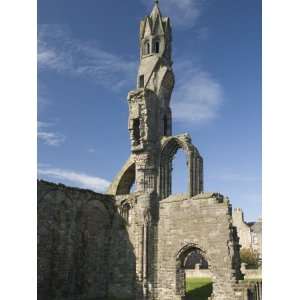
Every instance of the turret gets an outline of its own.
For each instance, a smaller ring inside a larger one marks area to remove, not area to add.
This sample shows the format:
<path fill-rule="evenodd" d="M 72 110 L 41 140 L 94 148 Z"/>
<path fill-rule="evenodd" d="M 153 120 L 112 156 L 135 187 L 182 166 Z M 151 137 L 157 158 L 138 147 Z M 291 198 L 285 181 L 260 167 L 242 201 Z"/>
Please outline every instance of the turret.
<path fill-rule="evenodd" d="M 155 60 L 155 58 L 162 57 L 169 61 L 170 66 L 171 64 L 171 44 L 172 38 L 170 21 L 169 17 L 162 17 L 160 10 L 157 3 L 156 3 L 150 15 L 145 17 L 140 24 L 140 56 L 141 60 L 151 57 Z"/>
<path fill-rule="evenodd" d="M 170 19 L 162 16 L 157 0 L 156 2 L 150 15 L 145 17 L 140 24 L 140 62 L 137 79 L 137 89 L 130 92 L 128 96 L 129 108 L 129 129 L 131 140 L 132 152 L 141 151 L 160 143 L 160 138 L 164 136 L 168 136 L 172 135 L 172 121 L 170 105 L 170 100 L 175 81 L 172 67 L 171 52 L 171 47 L 172 37 Z"/>

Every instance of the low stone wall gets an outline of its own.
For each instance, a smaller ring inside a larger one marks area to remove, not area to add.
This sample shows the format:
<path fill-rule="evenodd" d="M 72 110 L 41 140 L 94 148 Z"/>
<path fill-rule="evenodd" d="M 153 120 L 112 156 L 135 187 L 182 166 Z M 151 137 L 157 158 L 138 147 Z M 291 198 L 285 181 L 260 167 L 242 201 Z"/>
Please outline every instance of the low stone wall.
<path fill-rule="evenodd" d="M 247 270 L 242 270 L 242 272 L 244 275 L 244 279 L 247 280 L 258 279 L 262 279 L 262 274 L 261 269 L 245 269 Z"/>
<path fill-rule="evenodd" d="M 205 277 L 207 278 L 212 277 L 212 273 L 211 272 L 209 269 L 189 269 L 185 270 L 186 279 L 187 278 L 192 278 L 201 277 Z"/>
<path fill-rule="evenodd" d="M 244 275 L 244 279 L 247 280 L 251 280 L 256 279 L 256 280 L 260 279 L 261 281 L 262 277 L 262 270 L 261 268 L 257 269 L 246 269 L 246 265 L 247 264 L 243 263 L 241 265 L 241 271 Z"/>

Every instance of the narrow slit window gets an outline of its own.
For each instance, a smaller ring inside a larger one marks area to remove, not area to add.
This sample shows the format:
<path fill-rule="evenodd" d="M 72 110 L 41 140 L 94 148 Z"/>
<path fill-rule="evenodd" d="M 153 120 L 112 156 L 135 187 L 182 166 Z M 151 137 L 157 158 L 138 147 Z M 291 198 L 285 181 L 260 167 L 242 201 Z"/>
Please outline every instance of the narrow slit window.
<path fill-rule="evenodd" d="M 133 120 L 133 133 L 134 141 L 137 143 L 135 144 L 140 144 L 140 119 L 138 118 Z"/>
<path fill-rule="evenodd" d="M 144 88 L 144 75 L 140 75 L 139 80 L 139 86 L 140 88 Z"/>
<path fill-rule="evenodd" d="M 158 53 L 160 52 L 160 45 L 159 41 L 156 41 L 155 44 L 155 52 Z"/>

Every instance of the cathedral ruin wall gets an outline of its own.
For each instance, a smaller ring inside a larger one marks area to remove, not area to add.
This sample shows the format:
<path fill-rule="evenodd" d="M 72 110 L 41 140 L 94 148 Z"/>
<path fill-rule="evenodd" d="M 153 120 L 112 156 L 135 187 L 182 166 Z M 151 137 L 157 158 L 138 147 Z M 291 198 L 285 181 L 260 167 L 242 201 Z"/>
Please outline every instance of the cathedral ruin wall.
<path fill-rule="evenodd" d="M 113 217 L 116 213 L 113 205 L 114 199 L 110 196 L 76 188 L 72 188 L 43 181 L 38 181 L 38 281 L 38 299 L 56 299 L 100 299 L 106 296 L 108 288 L 109 272 L 108 259 L 112 233 Z"/>
<path fill-rule="evenodd" d="M 201 252 L 208 262 L 213 281 L 213 292 L 216 299 L 235 299 L 232 286 L 235 269 L 239 267 L 234 265 L 234 251 L 230 234 L 232 232 L 231 217 L 231 207 L 228 201 L 218 194 L 208 193 L 202 193 L 192 198 L 185 196 L 171 196 L 160 202 L 160 219 L 158 231 L 158 287 L 159 295 L 158 299 L 169 300 L 181 299 L 184 294 L 184 287 L 180 273 L 185 271 L 180 269 L 178 260 L 179 254 L 191 248 L 198 248 Z"/>

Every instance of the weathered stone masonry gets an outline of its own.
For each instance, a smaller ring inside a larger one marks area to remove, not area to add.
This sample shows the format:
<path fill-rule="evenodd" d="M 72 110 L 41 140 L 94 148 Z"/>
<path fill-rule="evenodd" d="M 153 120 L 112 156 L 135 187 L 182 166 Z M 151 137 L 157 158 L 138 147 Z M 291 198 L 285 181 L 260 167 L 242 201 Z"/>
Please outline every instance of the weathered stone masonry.
<path fill-rule="evenodd" d="M 129 235 L 135 250 L 137 288 L 134 292 L 136 299 L 153 299 L 168 300 L 183 299 L 185 292 L 183 271 L 181 261 L 191 250 L 198 249 L 206 256 L 211 268 L 214 278 L 214 299 L 226 299 L 231 300 L 235 298 L 234 285 L 241 277 L 240 271 L 238 238 L 231 221 L 231 208 L 229 202 L 220 195 L 213 193 L 203 193 L 203 160 L 188 134 L 172 135 L 172 113 L 170 105 L 171 95 L 175 82 L 175 78 L 172 68 L 172 49 L 171 45 L 172 37 L 170 18 L 162 16 L 156 3 L 151 13 L 142 21 L 140 27 L 140 63 L 137 80 L 137 89 L 128 93 L 129 115 L 128 125 L 132 154 L 109 188 L 108 193 L 122 197 L 121 210 L 125 207 L 130 208 L 131 222 L 135 230 L 130 229 Z M 188 169 L 188 193 L 183 197 L 172 196 L 172 161 L 179 148 L 186 153 Z M 130 194 L 130 187 L 135 181 L 136 187 L 136 193 Z"/>
<path fill-rule="evenodd" d="M 134 226 L 128 227 L 128 218 L 123 214 L 119 213 L 114 197 L 76 188 L 72 188 L 43 181 L 38 181 L 38 299 L 42 300 L 79 299 L 85 300 L 100 299 L 107 299 L 108 295 L 122 295 L 123 298 L 132 299 L 132 294 L 136 289 L 135 267 L 136 259 L 132 243 L 129 236 Z"/>
<path fill-rule="evenodd" d="M 53 299 L 90 299 L 106 296 L 107 292 L 109 276 L 108 260 L 110 253 L 111 235 L 113 219 L 115 213 L 114 200 L 111 196 L 97 194 L 90 191 L 71 188 L 42 181 L 38 181 L 38 299 L 42 300 Z"/>
<path fill-rule="evenodd" d="M 106 195 L 39 181 L 38 189 L 38 300 L 98 300 L 103 299 L 158 300 L 183 300 L 185 295 L 185 285 L 183 263 L 186 257 L 194 250 L 200 251 L 207 261 L 213 277 L 213 300 L 247 300 L 247 294 L 238 282 L 242 277 L 240 272 L 239 247 L 236 229 L 232 224 L 231 206 L 228 200 L 218 193 L 207 193 L 203 191 L 203 159 L 188 134 L 172 135 L 172 114 L 170 103 L 175 77 L 172 68 L 172 33 L 170 19 L 162 16 L 157 2 L 150 15 L 140 22 L 140 64 L 137 79 L 137 88 L 128 94 L 129 115 L 128 126 L 131 145 L 131 155 L 111 184 Z M 189 181 L 188 192 L 184 195 L 172 195 L 172 161 L 179 148 L 186 153 Z M 131 192 L 134 182 L 136 190 Z"/>

